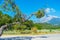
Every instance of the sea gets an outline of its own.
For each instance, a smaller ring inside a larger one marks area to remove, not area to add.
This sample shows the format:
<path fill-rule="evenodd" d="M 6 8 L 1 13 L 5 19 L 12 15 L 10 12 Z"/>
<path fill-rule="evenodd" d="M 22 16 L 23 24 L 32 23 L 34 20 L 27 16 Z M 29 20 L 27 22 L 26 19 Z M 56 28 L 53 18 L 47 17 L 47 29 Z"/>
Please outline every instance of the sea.
<path fill-rule="evenodd" d="M 0 40 L 60 40 L 60 34 L 45 34 L 47 35 L 43 35 L 33 36 L 25 36 L 13 37 L 0 37 Z"/>

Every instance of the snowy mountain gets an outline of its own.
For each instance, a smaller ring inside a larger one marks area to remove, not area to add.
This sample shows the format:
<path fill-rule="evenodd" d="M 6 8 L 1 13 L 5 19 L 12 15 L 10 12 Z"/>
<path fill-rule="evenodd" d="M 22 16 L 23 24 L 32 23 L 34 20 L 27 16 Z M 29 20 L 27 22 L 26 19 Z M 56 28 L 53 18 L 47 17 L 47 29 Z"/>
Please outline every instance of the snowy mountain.
<path fill-rule="evenodd" d="M 60 23 L 60 18 L 54 18 L 50 20 L 49 19 L 48 23 L 56 25 L 59 25 Z"/>
<path fill-rule="evenodd" d="M 48 16 L 45 16 L 42 18 L 40 20 L 41 23 L 48 23 L 56 25 L 59 25 L 60 23 L 60 18 L 56 16 L 46 15 Z"/>

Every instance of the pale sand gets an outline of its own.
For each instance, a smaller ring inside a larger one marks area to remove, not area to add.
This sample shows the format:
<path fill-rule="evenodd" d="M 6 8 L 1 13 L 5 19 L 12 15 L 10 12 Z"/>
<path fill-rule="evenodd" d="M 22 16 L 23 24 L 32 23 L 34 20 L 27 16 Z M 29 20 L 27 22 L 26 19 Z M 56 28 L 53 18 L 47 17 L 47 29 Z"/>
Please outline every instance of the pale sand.
<path fill-rule="evenodd" d="M 55 35 L 59 35 L 60 38 L 60 34 L 58 33 L 54 33 L 56 34 L 44 34 L 40 35 L 42 34 L 38 35 L 26 35 L 28 34 L 24 35 L 2 35 L 1 38 L 13 37 L 22 37 L 20 36 L 27 37 L 34 37 L 45 36 L 50 36 Z"/>

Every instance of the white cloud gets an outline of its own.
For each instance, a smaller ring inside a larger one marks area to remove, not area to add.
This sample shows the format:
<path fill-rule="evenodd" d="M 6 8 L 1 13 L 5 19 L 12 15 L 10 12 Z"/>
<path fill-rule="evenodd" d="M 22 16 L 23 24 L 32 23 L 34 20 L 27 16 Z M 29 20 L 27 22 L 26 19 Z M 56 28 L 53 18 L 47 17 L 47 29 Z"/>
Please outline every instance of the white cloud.
<path fill-rule="evenodd" d="M 48 13 L 55 13 L 57 11 L 53 8 L 47 8 L 46 7 L 45 12 L 49 14 L 47 15 L 46 15 L 43 17 L 37 20 L 38 23 L 40 21 L 42 23 L 47 22 L 53 19 L 54 18 L 60 18 L 57 16 L 51 15 Z M 39 21 L 38 22 L 38 20 L 39 20 Z"/>
<path fill-rule="evenodd" d="M 56 10 L 52 8 L 51 9 L 52 12 L 56 12 Z"/>
<path fill-rule="evenodd" d="M 49 16 L 45 16 L 39 20 L 41 21 L 39 22 L 45 23 L 43 22 L 47 22 L 54 18 L 60 18 L 58 16 L 48 15 Z"/>
<path fill-rule="evenodd" d="M 56 12 L 56 10 L 52 8 L 46 8 L 45 11 L 46 13 L 55 12 Z"/>
<path fill-rule="evenodd" d="M 50 8 L 46 8 L 45 11 L 46 13 L 50 13 Z"/>

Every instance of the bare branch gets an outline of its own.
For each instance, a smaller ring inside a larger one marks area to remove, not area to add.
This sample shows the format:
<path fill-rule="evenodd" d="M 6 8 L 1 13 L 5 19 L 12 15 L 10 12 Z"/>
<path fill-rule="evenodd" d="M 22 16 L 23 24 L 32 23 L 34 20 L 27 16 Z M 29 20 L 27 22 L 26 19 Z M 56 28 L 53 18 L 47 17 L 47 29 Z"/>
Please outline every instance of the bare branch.
<path fill-rule="evenodd" d="M 16 24 L 20 24 L 20 22 L 14 22 L 12 23 L 1 26 L 0 31 L 0 37 L 3 33 L 4 28 L 6 28 L 8 26 Z"/>

